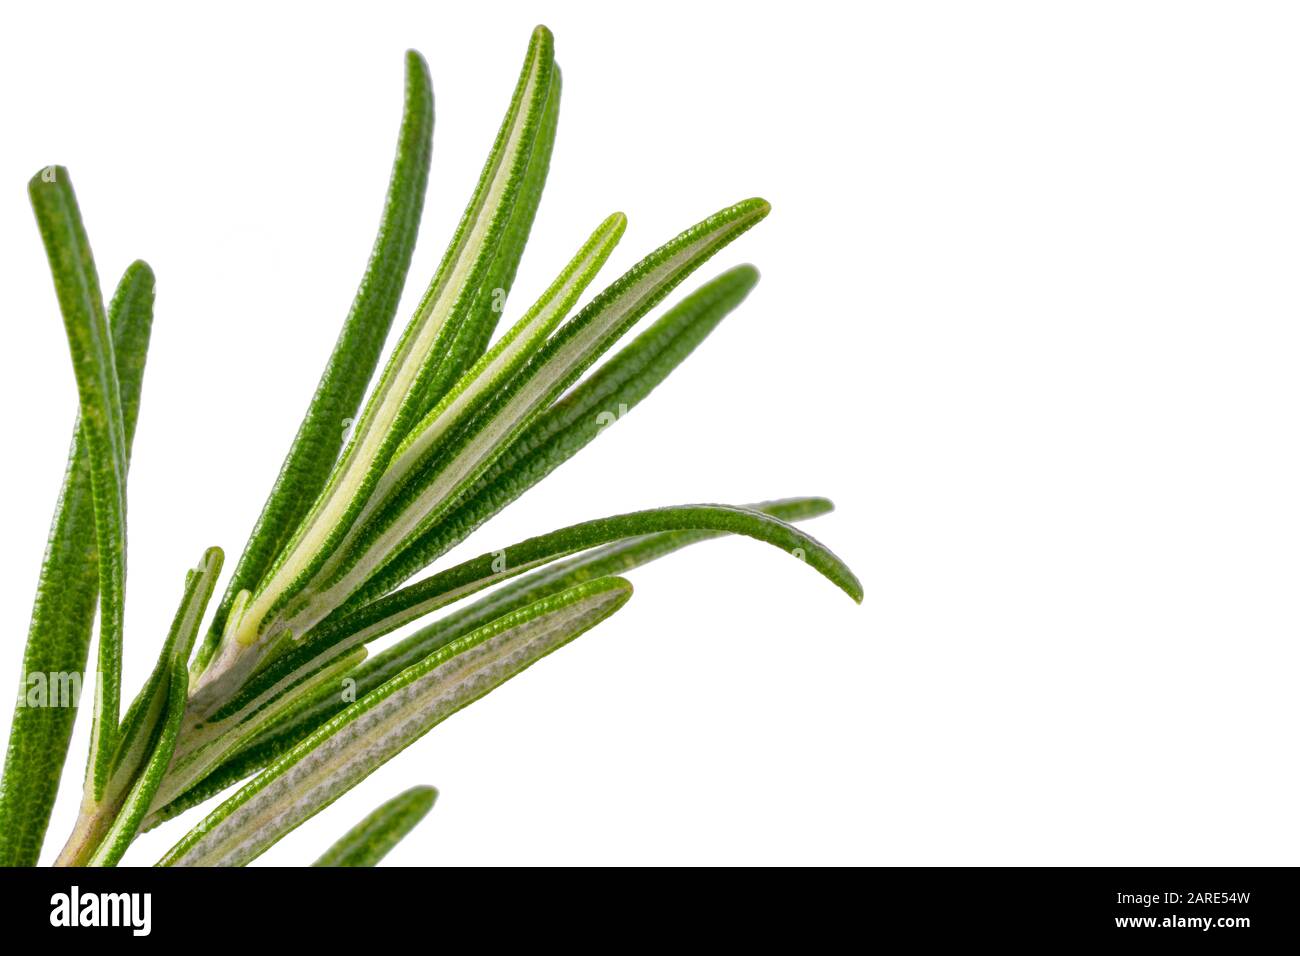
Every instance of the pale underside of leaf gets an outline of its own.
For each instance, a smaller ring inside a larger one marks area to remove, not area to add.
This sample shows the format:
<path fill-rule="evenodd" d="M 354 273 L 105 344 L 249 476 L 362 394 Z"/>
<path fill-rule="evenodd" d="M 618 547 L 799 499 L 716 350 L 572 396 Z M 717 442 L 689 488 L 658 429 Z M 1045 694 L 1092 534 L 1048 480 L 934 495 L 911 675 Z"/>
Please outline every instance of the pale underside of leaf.
<path fill-rule="evenodd" d="M 155 811 L 173 800 L 230 755 L 246 747 L 269 727 L 275 725 L 297 709 L 317 690 L 338 696 L 340 679 L 354 670 L 366 659 L 366 647 L 356 647 L 349 651 L 327 660 L 312 669 L 304 670 L 260 693 L 244 691 L 215 715 L 183 728 L 186 747 L 175 754 L 165 780 L 153 796 L 151 810 Z"/>
<path fill-rule="evenodd" d="M 609 616 L 627 601 L 632 589 L 623 579 L 607 578 L 568 590 L 500 619 L 446 647 L 353 704 L 275 762 L 199 824 L 161 860 L 160 865 L 245 865 L 291 830 L 329 804 L 438 723 Z"/>
<path fill-rule="evenodd" d="M 721 536 L 722 532 L 693 530 L 651 534 L 622 541 L 546 567 L 506 583 L 479 600 L 423 628 L 348 673 L 358 696 L 364 695 L 447 644 L 503 616 L 577 584 L 628 571 L 694 543 Z M 147 829 L 209 799 L 268 764 L 345 707 L 335 687 L 323 687 L 313 693 L 281 723 L 271 726 L 203 780 L 145 821 Z M 818 516 L 833 510 L 830 502 L 822 498 L 793 498 L 746 506 L 789 522 Z"/>
<path fill-rule="evenodd" d="M 837 556 L 813 537 L 772 516 L 727 505 L 698 504 L 651 509 L 587 521 L 488 552 L 432 576 L 325 625 L 310 639 L 310 643 L 326 648 L 346 633 L 345 645 L 374 639 L 481 589 L 506 580 L 561 557 L 624 538 L 668 531 L 697 530 L 738 534 L 759 540 L 799 557 L 858 602 L 862 597 L 861 584 Z"/>

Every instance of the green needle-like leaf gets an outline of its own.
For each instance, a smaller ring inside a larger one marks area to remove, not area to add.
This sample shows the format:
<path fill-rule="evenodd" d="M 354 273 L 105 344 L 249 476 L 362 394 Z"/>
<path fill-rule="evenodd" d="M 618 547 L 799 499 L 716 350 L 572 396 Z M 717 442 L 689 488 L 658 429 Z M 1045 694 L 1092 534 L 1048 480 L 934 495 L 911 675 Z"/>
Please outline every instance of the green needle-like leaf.
<path fill-rule="evenodd" d="M 758 280 L 757 270 L 745 264 L 724 272 L 680 302 L 577 387 L 553 405 L 519 435 L 447 515 L 396 556 L 348 602 L 355 607 L 378 599 L 430 564 L 561 465 L 653 391 L 748 294 Z"/>
<path fill-rule="evenodd" d="M 398 343 L 327 486 L 243 612 L 226 651 L 231 659 L 242 655 L 242 648 L 256 641 L 269 617 L 306 583 L 349 528 L 399 444 L 432 395 L 442 393 L 455 370 L 448 355 L 459 328 L 472 307 L 510 221 L 540 131 L 553 71 L 553 40 L 548 30 L 540 26 L 535 32 L 510 107 L 476 189 L 449 248 L 416 313 Z"/>
<path fill-rule="evenodd" d="M 541 129 L 507 228 L 491 266 L 479 289 L 472 309 L 458 333 L 449 358 L 449 379 L 453 381 L 472 366 L 486 350 L 494 330 L 504 311 L 541 198 L 548 172 L 558 124 L 561 95 L 561 70 L 555 65 Z M 427 396 L 424 412 L 443 397 L 439 394 Z"/>
<path fill-rule="evenodd" d="M 407 51 L 405 101 L 397 147 L 379 230 L 363 277 L 343 327 L 308 410 L 230 582 L 196 662 L 196 671 L 206 664 L 217 644 L 231 606 L 240 591 L 255 589 L 274 558 L 325 485 L 375 369 L 399 303 L 416 242 L 430 168 L 434 119 L 432 85 L 424 59 L 416 51 Z"/>
<path fill-rule="evenodd" d="M 436 788 L 418 785 L 387 801 L 362 820 L 327 850 L 312 866 L 318 867 L 373 867 L 430 812 L 437 797 Z"/>
<path fill-rule="evenodd" d="M 605 262 L 624 232 L 627 218 L 617 212 L 602 222 L 534 305 L 425 416 L 402 441 L 353 526 L 353 532 L 399 486 L 437 454 L 442 441 L 460 425 L 480 410 L 537 350 L 566 315 Z M 352 531 L 339 542 L 336 555 L 345 554 L 351 540 Z M 328 574 L 333 564 L 327 559 L 320 573 Z"/>
<path fill-rule="evenodd" d="M 296 710 L 317 691 L 336 694 L 339 680 L 362 663 L 367 656 L 366 647 L 356 647 L 351 651 L 328 659 L 314 668 L 306 668 L 275 687 L 273 693 L 262 691 L 261 687 L 241 690 L 215 714 L 182 727 L 182 733 L 189 732 L 186 749 L 176 752 L 164 783 L 154 794 L 153 809 L 164 806 L 208 774 L 228 756 L 245 748 L 268 728 L 277 724 Z"/>
<path fill-rule="evenodd" d="M 402 589 L 356 611 L 327 621 L 302 646 L 303 652 L 338 644 L 351 645 L 378 637 L 494 583 L 498 583 L 556 559 L 617 540 L 668 531 L 698 530 L 742 535 L 771 544 L 803 560 L 859 603 L 863 595 L 861 585 L 848 567 L 836 555 L 810 535 L 770 515 L 726 505 L 698 504 L 645 510 L 582 522 L 483 554 Z M 276 660 L 267 671 L 272 673 L 280 662 Z"/>
<path fill-rule="evenodd" d="M 271 700 L 284 688 L 294 685 L 305 671 L 318 667 L 323 658 L 373 640 L 482 589 L 568 555 L 617 540 L 666 531 L 699 530 L 743 535 L 774 545 L 808 563 L 858 602 L 863 592 L 855 576 L 841 560 L 811 536 L 770 515 L 725 505 L 689 505 L 648 510 L 583 522 L 495 550 L 434 575 L 353 612 L 329 619 L 306 640 L 272 660 L 267 666 L 253 675 L 241 693 Z"/>
<path fill-rule="evenodd" d="M 771 207 L 762 199 L 751 199 L 726 208 L 682 233 L 639 262 L 554 334 L 519 372 L 499 388 L 488 403 L 440 447 L 431 467 L 412 469 L 388 501 L 350 541 L 348 553 L 330 563 L 334 570 L 285 624 L 291 633 L 302 635 L 345 600 L 442 517 L 536 415 L 545 409 L 629 328 L 701 264 L 764 217 Z"/>
<path fill-rule="evenodd" d="M 126 451 L 125 422 L 111 336 L 92 255 L 67 170 L 57 166 L 44 169 L 29 181 L 28 192 L 45 248 L 66 330 L 79 394 L 81 432 L 86 442 L 95 519 L 100 614 L 97 695 L 87 779 L 87 796 L 97 801 L 106 785 L 115 748 L 119 710 L 121 653 L 126 565 Z"/>
<path fill-rule="evenodd" d="M 438 651 L 348 707 L 280 758 L 200 822 L 159 862 L 162 866 L 244 865 L 445 719 L 615 612 L 631 595 L 631 585 L 619 578 L 603 578 L 557 594 L 497 620 Z"/>
<path fill-rule="evenodd" d="M 89 454 L 78 420 L 42 566 L 23 662 L 18 704 L 15 708 L 0 791 L 0 866 L 35 866 L 54 802 L 77 711 L 76 693 L 86 666 L 98 592 L 98 568 Z M 125 271 L 108 309 L 122 403 L 128 464 L 136 422 L 153 315 L 155 278 L 147 263 L 138 260 Z"/>
<path fill-rule="evenodd" d="M 658 533 L 629 539 L 551 565 L 506 583 L 477 601 L 421 629 L 366 662 L 346 675 L 355 682 L 355 695 L 360 698 L 445 645 L 502 616 L 578 584 L 606 576 L 621 574 L 689 545 L 723 535 L 719 532 L 694 530 Z M 145 826 L 149 828 L 201 803 L 261 769 L 347 706 L 334 687 L 322 687 L 281 722 L 270 727 L 243 750 L 239 750 L 200 781 L 149 818 Z M 832 504 L 824 498 L 792 498 L 747 506 L 786 521 L 802 520 L 831 512 Z"/>

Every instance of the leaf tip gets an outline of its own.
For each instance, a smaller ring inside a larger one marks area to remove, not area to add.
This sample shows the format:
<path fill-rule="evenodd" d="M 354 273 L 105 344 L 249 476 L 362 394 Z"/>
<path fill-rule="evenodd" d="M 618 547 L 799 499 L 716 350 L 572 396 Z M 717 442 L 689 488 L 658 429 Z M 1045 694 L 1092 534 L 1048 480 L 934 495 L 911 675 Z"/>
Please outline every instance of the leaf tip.
<path fill-rule="evenodd" d="M 408 79 L 422 80 L 427 84 L 430 78 L 430 73 L 426 58 L 417 50 L 412 48 L 405 51 L 405 61 Z"/>
<path fill-rule="evenodd" d="M 419 808 L 421 814 L 427 813 L 435 803 L 440 792 L 434 787 L 429 785 L 418 785 L 407 791 L 415 806 Z"/>
<path fill-rule="evenodd" d="M 198 566 L 195 570 L 201 573 L 219 573 L 224 561 L 224 552 L 222 548 L 218 546 L 213 546 L 206 549 Z"/>
<path fill-rule="evenodd" d="M 150 265 L 144 259 L 136 259 L 125 269 L 122 282 L 148 281 L 151 285 L 156 281 L 156 276 Z"/>
<path fill-rule="evenodd" d="M 748 288 L 752 288 L 761 279 L 761 274 L 757 267 L 749 263 L 745 263 L 734 267 L 723 274 Z"/>
<path fill-rule="evenodd" d="M 628 219 L 625 213 L 620 211 L 612 214 L 601 224 L 598 231 L 609 235 L 616 240 L 622 236 L 625 231 L 628 224 Z"/>

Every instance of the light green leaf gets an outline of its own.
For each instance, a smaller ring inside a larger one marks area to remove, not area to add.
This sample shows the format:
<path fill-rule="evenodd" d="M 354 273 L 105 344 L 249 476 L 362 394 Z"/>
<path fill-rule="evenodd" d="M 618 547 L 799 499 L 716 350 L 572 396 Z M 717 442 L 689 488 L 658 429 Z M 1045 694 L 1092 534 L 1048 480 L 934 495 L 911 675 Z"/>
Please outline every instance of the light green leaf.
<path fill-rule="evenodd" d="M 437 797 L 436 788 L 418 785 L 387 801 L 362 820 L 327 850 L 312 866 L 318 867 L 373 867 L 430 812 Z"/>
<path fill-rule="evenodd" d="M 266 770 L 214 810 L 166 854 L 159 865 L 178 866 L 244 865 L 442 721 L 610 615 L 627 601 L 632 587 L 620 578 L 605 578 L 564 591 L 499 619 L 445 647 L 354 703 L 274 762 Z"/>

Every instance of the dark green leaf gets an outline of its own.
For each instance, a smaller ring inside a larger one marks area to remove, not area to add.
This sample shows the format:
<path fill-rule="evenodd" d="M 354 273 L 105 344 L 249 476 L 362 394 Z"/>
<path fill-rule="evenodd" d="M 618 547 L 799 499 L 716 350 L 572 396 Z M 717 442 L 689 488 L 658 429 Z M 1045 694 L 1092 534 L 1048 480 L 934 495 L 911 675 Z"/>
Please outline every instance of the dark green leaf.
<path fill-rule="evenodd" d="M 229 583 L 197 661 L 198 669 L 207 663 L 217 643 L 234 599 L 242 589 L 255 590 L 266 570 L 323 489 L 374 372 L 397 309 L 416 242 L 430 166 L 434 120 L 432 87 L 425 61 L 416 51 L 407 51 L 405 102 L 397 147 L 380 225 L 367 267 L 329 361 L 272 490 Z"/>
<path fill-rule="evenodd" d="M 75 695 L 61 693 L 81 684 L 88 654 L 98 592 L 98 572 L 89 455 L 78 423 L 74 428 L 67 469 L 51 527 L 24 654 L 18 706 L 14 713 L 0 794 L 0 866 L 36 866 L 54 801 L 77 712 Z M 109 308 L 129 461 L 153 316 L 155 277 L 146 263 L 137 260 L 124 273 Z M 44 695 L 45 701 L 28 700 L 29 691 Z"/>
<path fill-rule="evenodd" d="M 96 801 L 106 785 L 115 748 L 119 711 L 121 654 L 126 564 L 126 451 L 125 424 L 113 345 L 92 254 L 67 170 L 57 166 L 44 169 L 29 181 L 28 192 L 47 255 L 68 339 L 79 394 L 80 430 L 86 445 L 95 517 L 99 599 L 99 643 L 96 708 L 87 776 L 87 794 Z"/>

